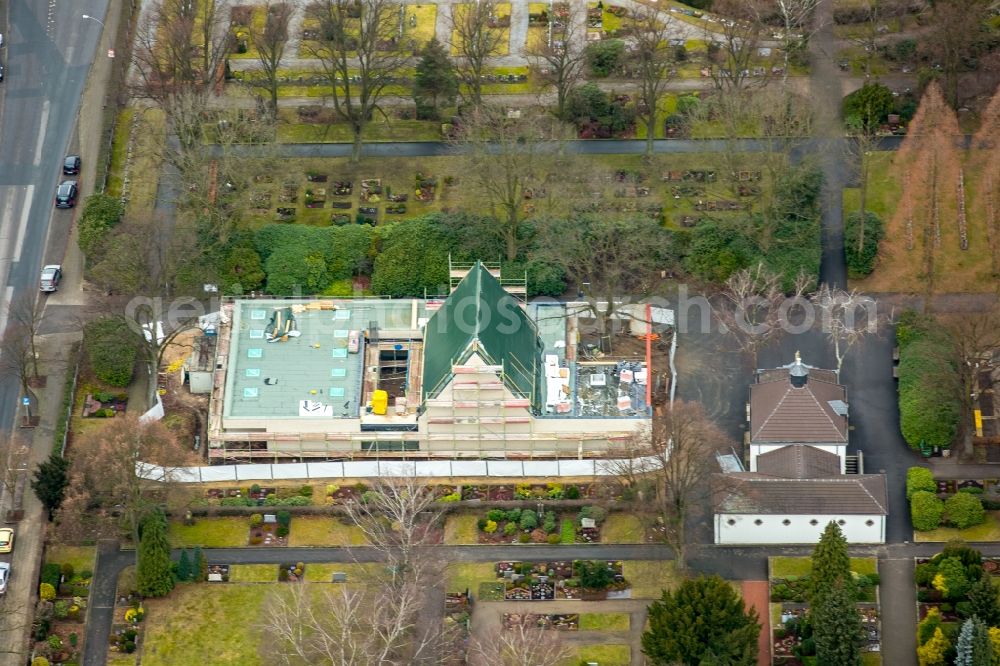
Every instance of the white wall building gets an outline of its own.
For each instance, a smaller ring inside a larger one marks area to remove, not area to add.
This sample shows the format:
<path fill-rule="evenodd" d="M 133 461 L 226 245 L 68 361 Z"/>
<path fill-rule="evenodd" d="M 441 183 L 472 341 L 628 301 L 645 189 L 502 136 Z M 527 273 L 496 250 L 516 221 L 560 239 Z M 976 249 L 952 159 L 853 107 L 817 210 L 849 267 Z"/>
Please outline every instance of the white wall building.
<path fill-rule="evenodd" d="M 846 389 L 836 381 L 835 373 L 806 366 L 797 353 L 794 362 L 781 368 L 759 371 L 750 391 L 749 417 L 750 425 L 750 470 L 717 475 L 714 499 L 714 535 L 716 544 L 815 544 L 830 520 L 838 523 L 849 543 L 884 543 L 887 511 L 887 495 L 884 475 L 846 474 L 847 441 L 848 431 Z"/>

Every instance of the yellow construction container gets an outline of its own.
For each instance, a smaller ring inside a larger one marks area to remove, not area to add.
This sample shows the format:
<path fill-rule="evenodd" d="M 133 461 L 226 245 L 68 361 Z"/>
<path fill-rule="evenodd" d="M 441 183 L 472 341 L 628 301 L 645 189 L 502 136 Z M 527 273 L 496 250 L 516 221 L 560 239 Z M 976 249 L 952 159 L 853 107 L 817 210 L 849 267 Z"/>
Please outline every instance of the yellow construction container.
<path fill-rule="evenodd" d="M 372 398 L 372 412 L 377 415 L 386 415 L 388 404 L 388 395 L 386 391 L 382 390 L 374 390 Z"/>

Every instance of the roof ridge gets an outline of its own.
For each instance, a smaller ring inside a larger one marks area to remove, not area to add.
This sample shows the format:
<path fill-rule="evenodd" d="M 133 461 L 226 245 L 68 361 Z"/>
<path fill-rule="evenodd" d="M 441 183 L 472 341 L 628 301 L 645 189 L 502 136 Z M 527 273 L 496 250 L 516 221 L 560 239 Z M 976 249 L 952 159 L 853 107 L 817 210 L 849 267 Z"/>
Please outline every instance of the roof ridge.
<path fill-rule="evenodd" d="M 840 429 L 827 412 L 812 391 L 808 389 L 808 385 L 804 386 L 808 391 L 808 395 L 812 398 L 814 402 L 821 412 L 826 418 L 839 436 L 840 432 Z M 846 441 L 847 437 L 845 436 L 842 438 Z"/>
<path fill-rule="evenodd" d="M 887 509 L 882 502 L 875 498 L 865 484 L 863 479 L 859 478 L 857 481 L 858 484 L 864 491 L 881 510 L 888 513 Z M 862 475 L 868 477 L 875 476 L 877 475 Z"/>
<path fill-rule="evenodd" d="M 766 426 L 770 420 L 782 405 L 789 394 L 792 387 L 789 385 L 784 394 L 775 406 L 761 424 L 756 433 L 752 433 L 752 437 L 756 437 Z"/>

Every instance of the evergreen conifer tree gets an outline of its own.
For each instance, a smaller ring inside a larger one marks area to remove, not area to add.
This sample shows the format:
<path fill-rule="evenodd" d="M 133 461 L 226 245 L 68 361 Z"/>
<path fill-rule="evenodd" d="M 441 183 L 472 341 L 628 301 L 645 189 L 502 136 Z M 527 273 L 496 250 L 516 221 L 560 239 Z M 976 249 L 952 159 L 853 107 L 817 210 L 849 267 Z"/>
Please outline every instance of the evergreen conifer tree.
<path fill-rule="evenodd" d="M 430 119 L 438 119 L 441 106 L 453 104 L 458 92 L 458 82 L 451 59 L 443 46 L 436 38 L 432 38 L 422 49 L 420 59 L 416 65 L 412 95 L 417 105 L 418 117 Z"/>
<path fill-rule="evenodd" d="M 169 544 L 166 533 L 166 521 L 162 511 L 155 511 L 147 516 L 142 523 L 138 548 L 137 577 L 137 590 L 143 597 L 156 597 L 165 596 L 173 589 L 175 582 Z"/>

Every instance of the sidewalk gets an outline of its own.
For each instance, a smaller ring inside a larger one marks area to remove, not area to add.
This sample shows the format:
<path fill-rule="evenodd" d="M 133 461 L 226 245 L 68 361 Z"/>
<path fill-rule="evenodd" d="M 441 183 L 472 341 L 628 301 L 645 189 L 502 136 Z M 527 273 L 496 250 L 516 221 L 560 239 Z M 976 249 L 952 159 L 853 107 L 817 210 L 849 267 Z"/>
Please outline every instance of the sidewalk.
<path fill-rule="evenodd" d="M 5 601 L 6 608 L 11 611 L 0 616 L 0 666 L 22 666 L 27 658 L 31 625 L 36 598 L 36 583 L 40 571 L 44 541 L 49 524 L 43 508 L 30 487 L 26 486 L 23 497 L 24 518 L 14 526 L 17 545 L 11 556 L 11 577 Z M 19 430 L 30 438 L 30 456 L 27 464 L 29 479 L 32 471 L 49 456 L 53 448 L 55 429 L 63 408 L 62 401 L 67 371 L 71 371 L 68 353 L 73 342 L 82 338 L 79 332 L 39 336 L 40 371 L 47 377 L 46 387 L 34 390 L 38 399 L 40 424 L 32 430 Z"/>

